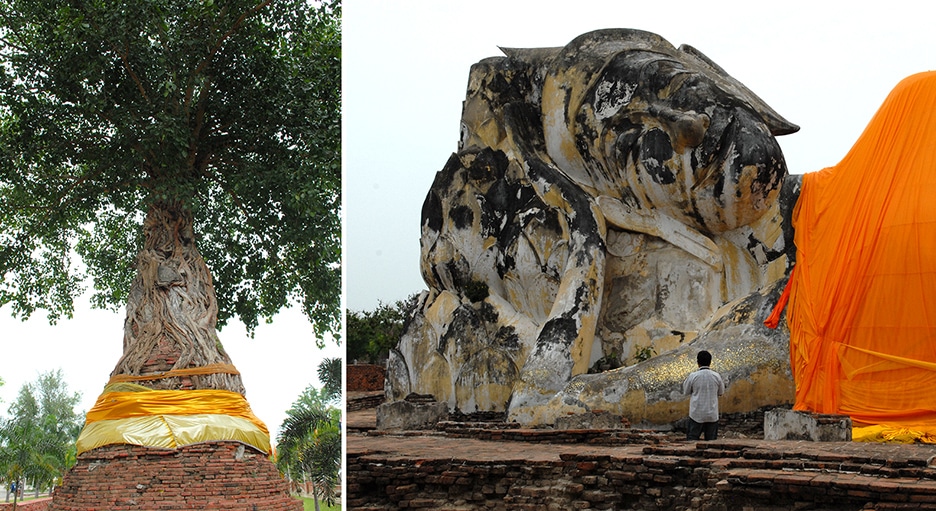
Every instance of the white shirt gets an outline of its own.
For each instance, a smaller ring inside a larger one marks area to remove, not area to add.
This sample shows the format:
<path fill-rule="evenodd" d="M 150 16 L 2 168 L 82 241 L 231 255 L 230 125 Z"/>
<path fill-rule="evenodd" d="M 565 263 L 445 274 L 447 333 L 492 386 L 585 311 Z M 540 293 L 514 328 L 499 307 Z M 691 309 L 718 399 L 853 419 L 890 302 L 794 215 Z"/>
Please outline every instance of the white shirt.
<path fill-rule="evenodd" d="M 719 419 L 718 406 L 718 397 L 724 393 L 724 383 L 720 375 L 707 366 L 703 366 L 689 375 L 683 383 L 683 393 L 690 396 L 689 417 L 699 423 L 715 422 Z"/>

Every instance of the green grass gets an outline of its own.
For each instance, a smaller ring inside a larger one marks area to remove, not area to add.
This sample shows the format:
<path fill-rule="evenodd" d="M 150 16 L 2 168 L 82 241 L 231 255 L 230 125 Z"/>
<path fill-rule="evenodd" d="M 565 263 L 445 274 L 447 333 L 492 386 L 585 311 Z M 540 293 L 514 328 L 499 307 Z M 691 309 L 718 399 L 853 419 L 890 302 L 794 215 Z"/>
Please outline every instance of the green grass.
<path fill-rule="evenodd" d="M 336 503 L 334 507 L 329 506 L 324 502 L 320 500 L 319 505 L 320 511 L 340 511 L 341 509 L 340 503 Z M 304 511 L 315 511 L 314 500 L 311 498 L 307 498 L 303 497 L 302 499 L 304 503 Z"/>

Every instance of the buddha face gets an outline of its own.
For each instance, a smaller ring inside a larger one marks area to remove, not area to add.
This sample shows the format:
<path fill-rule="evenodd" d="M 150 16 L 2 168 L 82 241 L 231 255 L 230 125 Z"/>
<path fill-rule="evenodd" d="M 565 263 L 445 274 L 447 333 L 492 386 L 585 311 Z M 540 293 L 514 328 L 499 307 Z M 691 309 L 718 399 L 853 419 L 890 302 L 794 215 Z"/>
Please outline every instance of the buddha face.
<path fill-rule="evenodd" d="M 622 51 L 611 56 L 593 73 L 579 73 L 588 77 L 589 86 L 568 88 L 561 106 L 544 98 L 544 108 L 562 107 L 567 126 L 558 129 L 563 143 L 553 143 L 549 148 L 550 155 L 572 178 L 598 194 L 616 197 L 633 207 L 663 213 L 703 232 L 720 233 L 751 223 L 761 217 L 776 199 L 787 170 L 780 148 L 761 114 L 744 98 L 711 73 L 698 70 L 698 60 L 681 59 L 678 51 L 659 52 L 637 49 Z M 555 141 L 557 127 L 546 124 L 547 142 L 552 128 Z M 576 77 L 576 73 L 564 69 L 560 78 Z M 558 116 L 545 111 L 545 118 L 555 121 Z"/>

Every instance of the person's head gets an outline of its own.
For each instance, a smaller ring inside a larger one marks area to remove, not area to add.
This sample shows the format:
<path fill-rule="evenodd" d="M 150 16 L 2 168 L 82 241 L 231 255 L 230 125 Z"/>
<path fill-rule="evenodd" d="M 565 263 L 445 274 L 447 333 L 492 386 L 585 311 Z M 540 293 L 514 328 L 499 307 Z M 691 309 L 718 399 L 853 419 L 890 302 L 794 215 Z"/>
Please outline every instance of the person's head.
<path fill-rule="evenodd" d="M 699 367 L 710 366 L 712 358 L 712 354 L 707 351 L 703 350 L 697 354 L 697 361 Z"/>

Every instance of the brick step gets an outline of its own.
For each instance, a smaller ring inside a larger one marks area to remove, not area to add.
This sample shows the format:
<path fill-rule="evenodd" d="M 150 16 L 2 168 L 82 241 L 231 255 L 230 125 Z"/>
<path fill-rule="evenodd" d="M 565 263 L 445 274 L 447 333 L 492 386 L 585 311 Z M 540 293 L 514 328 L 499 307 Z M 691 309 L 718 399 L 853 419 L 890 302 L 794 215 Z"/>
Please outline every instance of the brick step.
<path fill-rule="evenodd" d="M 513 422 L 470 422 L 448 421 L 439 421 L 436 426 L 436 429 L 448 433 L 455 433 L 476 432 L 491 431 L 513 430 L 522 428 L 520 424 Z"/>
<path fill-rule="evenodd" d="M 636 446 L 588 452 L 560 452 L 557 460 L 505 459 L 459 459 L 454 451 L 437 458 L 402 459 L 374 454 L 348 456 L 348 487 L 349 507 L 387 505 L 385 509 L 423 506 L 434 509 L 632 509 L 663 510 L 683 509 L 832 510 L 874 510 L 936 509 L 936 481 L 928 461 L 934 452 L 931 448 L 908 449 L 904 446 L 858 445 L 853 443 L 773 442 L 722 443 L 718 442 Z M 775 455 L 766 456 L 763 449 L 775 449 Z"/>
<path fill-rule="evenodd" d="M 346 402 L 347 409 L 349 413 L 351 412 L 369 409 L 376 408 L 385 402 L 385 397 L 382 391 L 373 391 L 369 392 L 355 392 L 348 395 Z"/>
<path fill-rule="evenodd" d="M 936 481 L 922 480 L 912 477 L 892 477 L 882 478 L 876 474 L 816 472 L 804 471 L 740 468 L 731 468 L 722 474 L 723 478 L 718 484 L 719 491 L 745 498 L 766 501 L 793 496 L 798 500 L 820 503 L 847 502 L 859 503 L 864 502 L 903 504 L 928 507 L 936 505 Z"/>
<path fill-rule="evenodd" d="M 644 455 L 662 456 L 679 459 L 682 466 L 697 466 L 700 458 L 718 458 L 725 459 L 725 466 L 730 469 L 773 470 L 800 471 L 807 473 L 857 474 L 889 479 L 908 478 L 936 481 L 936 468 L 928 465 L 927 460 L 917 459 L 892 460 L 871 458 L 866 456 L 842 454 L 764 451 L 751 450 L 713 449 L 687 445 L 669 445 L 665 446 L 648 446 L 643 449 Z"/>

